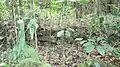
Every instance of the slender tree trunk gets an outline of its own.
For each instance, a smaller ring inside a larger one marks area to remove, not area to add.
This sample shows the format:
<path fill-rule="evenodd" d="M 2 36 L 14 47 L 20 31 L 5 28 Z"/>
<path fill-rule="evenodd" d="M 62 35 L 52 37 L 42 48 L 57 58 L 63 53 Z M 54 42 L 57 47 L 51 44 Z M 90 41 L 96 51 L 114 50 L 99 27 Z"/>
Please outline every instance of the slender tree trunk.
<path fill-rule="evenodd" d="M 15 6 L 16 0 L 11 0 L 12 7 L 11 5 L 12 11 L 12 21 L 15 26 L 15 30 L 16 38 L 15 42 L 17 45 L 17 25 L 15 17 L 16 13 L 15 15 L 16 11 L 15 13 L 15 8 L 16 4 Z"/>
<path fill-rule="evenodd" d="M 94 13 L 99 16 L 100 6 L 100 1 L 99 0 L 95 0 L 94 7 Z"/>
<path fill-rule="evenodd" d="M 22 2 L 22 0 L 19 0 L 19 15 L 22 15 L 23 13 Z"/>

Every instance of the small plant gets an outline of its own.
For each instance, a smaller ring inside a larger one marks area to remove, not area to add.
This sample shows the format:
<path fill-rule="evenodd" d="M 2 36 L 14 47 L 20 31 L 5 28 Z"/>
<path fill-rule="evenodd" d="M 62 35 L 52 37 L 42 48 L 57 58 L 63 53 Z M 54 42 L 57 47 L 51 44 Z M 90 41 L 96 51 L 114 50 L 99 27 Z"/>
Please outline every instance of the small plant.
<path fill-rule="evenodd" d="M 51 67 L 51 65 L 49 64 L 44 63 L 43 58 L 43 56 L 39 55 L 39 54 L 34 48 L 30 47 L 25 50 L 24 51 L 25 58 L 21 59 L 18 63 L 17 65 L 16 63 L 16 67 L 22 67 L 20 66 L 25 67 L 31 67 L 35 66 L 40 67 L 46 67 L 47 64 L 49 66 L 47 67 Z"/>
<path fill-rule="evenodd" d="M 25 38 L 24 22 L 23 20 L 19 20 L 18 22 L 19 26 L 18 28 L 19 28 L 18 35 L 17 39 L 18 37 L 17 44 L 13 47 L 12 51 L 9 56 L 9 61 L 14 63 L 15 65 L 13 66 L 18 67 L 35 67 L 33 66 L 42 67 L 51 67 L 51 65 L 47 64 L 44 63 L 43 58 L 41 55 L 40 56 L 37 50 L 36 50 L 32 47 L 31 47 L 26 43 Z M 33 37 L 36 28 L 37 28 L 36 20 L 35 19 L 31 19 L 31 20 L 28 25 L 28 29 L 30 30 L 31 38 L 32 40 L 34 36 Z"/>
<path fill-rule="evenodd" d="M 75 35 L 73 34 L 75 34 L 75 30 L 71 28 L 66 28 L 65 30 L 61 30 L 58 32 L 57 33 L 57 38 L 59 38 L 61 40 L 69 41 L 70 42 L 74 40 L 75 39 L 73 39 Z"/>
<path fill-rule="evenodd" d="M 81 63 L 77 66 L 80 67 L 118 67 L 114 65 L 109 63 L 109 64 L 104 63 L 98 60 L 92 59 L 90 59 L 84 63 Z"/>
<path fill-rule="evenodd" d="M 93 61 L 94 60 L 90 60 L 88 61 L 87 61 L 84 63 L 79 64 L 78 67 L 101 67 L 101 63 L 100 62 L 95 60 Z"/>
<path fill-rule="evenodd" d="M 114 53 L 116 57 L 120 57 L 120 47 L 119 47 L 115 49 L 114 52 Z"/>
<path fill-rule="evenodd" d="M 109 43 L 108 43 L 104 37 L 93 37 L 95 38 L 91 38 L 82 42 L 85 42 L 83 44 L 84 50 L 88 53 L 89 53 L 95 50 L 96 49 L 97 50 L 99 54 L 104 55 L 104 54 L 110 52 L 108 51 L 113 51 L 113 47 L 111 47 Z"/>

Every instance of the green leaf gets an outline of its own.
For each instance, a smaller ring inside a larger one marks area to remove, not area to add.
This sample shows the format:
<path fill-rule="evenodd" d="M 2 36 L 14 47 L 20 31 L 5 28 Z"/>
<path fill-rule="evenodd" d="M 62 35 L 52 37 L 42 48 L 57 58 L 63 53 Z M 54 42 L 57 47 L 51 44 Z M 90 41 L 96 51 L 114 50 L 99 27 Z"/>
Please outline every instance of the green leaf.
<path fill-rule="evenodd" d="M 97 42 L 101 41 L 105 39 L 104 37 L 97 37 Z"/>
<path fill-rule="evenodd" d="M 93 42 L 95 43 L 95 39 L 88 39 L 88 41 Z"/>
<path fill-rule="evenodd" d="M 8 64 L 7 64 L 3 67 L 12 67 Z"/>
<path fill-rule="evenodd" d="M 86 43 L 82 45 L 85 47 L 86 47 L 90 45 L 94 45 L 93 44 L 92 42 L 86 42 Z"/>
<path fill-rule="evenodd" d="M 104 40 L 100 42 L 102 43 L 100 44 L 104 44 L 108 42 Z"/>
<path fill-rule="evenodd" d="M 62 30 L 57 33 L 57 37 L 63 37 L 64 35 L 64 30 Z"/>
<path fill-rule="evenodd" d="M 18 47 L 22 50 L 23 50 L 25 42 L 25 36 L 24 27 L 24 23 L 23 19 L 19 20 L 18 21 L 19 26 L 18 37 L 19 46 L 21 47 Z M 18 53 L 19 53 L 19 52 L 18 51 Z"/>
<path fill-rule="evenodd" d="M 82 44 L 83 44 L 87 42 L 87 40 L 84 40 L 79 43 Z"/>
<path fill-rule="evenodd" d="M 99 63 L 98 62 L 94 62 L 94 66 L 97 67 L 101 67 Z"/>
<path fill-rule="evenodd" d="M 20 31 L 24 31 L 24 21 L 22 20 L 18 20 L 19 27 Z"/>
<path fill-rule="evenodd" d="M 114 49 L 113 47 L 106 43 L 102 44 L 104 47 L 106 51 L 106 52 L 111 51 L 115 50 Z"/>
<path fill-rule="evenodd" d="M 65 2 L 65 0 L 58 0 L 55 2 L 60 3 Z"/>
<path fill-rule="evenodd" d="M 0 9 L 4 9 L 4 6 L 2 2 L 0 2 Z"/>
<path fill-rule="evenodd" d="M 5 37 L 2 36 L 0 36 L 0 40 L 1 40 Z"/>
<path fill-rule="evenodd" d="M 92 61 L 90 60 L 87 61 L 88 67 L 90 67 L 91 64 L 92 66 Z"/>
<path fill-rule="evenodd" d="M 0 63 L 0 67 L 5 66 L 7 64 L 5 63 Z"/>
<path fill-rule="evenodd" d="M 75 30 L 71 28 L 67 28 L 67 31 L 71 32 L 69 33 L 74 33 L 75 31 Z"/>
<path fill-rule="evenodd" d="M 79 67 L 85 67 L 85 64 L 82 63 L 77 66 Z"/>
<path fill-rule="evenodd" d="M 11 67 L 9 64 L 5 63 L 0 63 L 0 67 Z"/>
<path fill-rule="evenodd" d="M 70 2 L 77 2 L 77 0 L 70 0 Z"/>
<path fill-rule="evenodd" d="M 76 38 L 75 41 L 82 41 L 84 39 L 82 38 Z"/>
<path fill-rule="evenodd" d="M 105 53 L 105 51 L 102 46 L 97 46 L 96 48 L 101 55 L 104 55 Z"/>
<path fill-rule="evenodd" d="M 77 0 L 82 4 L 88 4 L 89 2 L 89 0 Z"/>
<path fill-rule="evenodd" d="M 44 64 L 43 67 L 53 67 L 49 64 Z"/>
<path fill-rule="evenodd" d="M 110 67 L 118 67 L 118 66 L 111 64 L 110 63 Z"/>
<path fill-rule="evenodd" d="M 72 34 L 68 31 L 65 31 L 65 37 L 70 37 L 71 35 Z"/>
<path fill-rule="evenodd" d="M 36 28 L 37 30 L 38 25 L 37 24 L 37 20 L 35 19 L 31 19 L 27 26 L 27 28 L 31 28 L 32 26 Z"/>
<path fill-rule="evenodd" d="M 38 27 L 37 20 L 35 19 L 31 19 L 27 26 L 27 28 L 28 28 L 30 32 L 31 37 L 32 41 L 34 36 L 35 31 Z"/>
<path fill-rule="evenodd" d="M 92 52 L 95 48 L 95 46 L 93 45 L 89 45 L 85 47 L 84 50 L 88 53 Z"/>
<path fill-rule="evenodd" d="M 120 57 L 120 48 L 116 48 L 114 51 L 115 55 L 118 57 Z"/>

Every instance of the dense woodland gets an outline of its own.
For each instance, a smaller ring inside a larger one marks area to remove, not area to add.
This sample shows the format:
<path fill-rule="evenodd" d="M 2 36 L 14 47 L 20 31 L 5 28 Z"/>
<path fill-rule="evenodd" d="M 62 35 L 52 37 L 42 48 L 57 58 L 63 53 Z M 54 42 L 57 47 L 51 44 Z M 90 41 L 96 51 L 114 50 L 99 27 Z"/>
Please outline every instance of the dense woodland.
<path fill-rule="evenodd" d="M 120 67 L 120 0 L 0 0 L 0 67 Z"/>

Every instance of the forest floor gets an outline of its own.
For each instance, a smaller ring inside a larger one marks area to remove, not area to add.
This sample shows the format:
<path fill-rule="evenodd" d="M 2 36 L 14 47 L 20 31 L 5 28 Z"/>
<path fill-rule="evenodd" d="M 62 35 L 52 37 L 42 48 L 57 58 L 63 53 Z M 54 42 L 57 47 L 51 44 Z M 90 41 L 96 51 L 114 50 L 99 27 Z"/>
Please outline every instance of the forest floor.
<path fill-rule="evenodd" d="M 118 59 L 114 59 L 114 56 L 102 56 L 98 54 L 97 54 L 94 52 L 90 54 L 85 53 L 82 46 L 78 43 L 69 44 L 65 43 L 57 44 L 58 45 L 54 44 L 51 44 L 46 42 L 44 45 L 45 46 L 39 46 L 40 53 L 44 56 L 45 62 L 52 64 L 53 66 L 62 67 L 79 67 L 76 65 L 79 65 L 81 63 L 85 63 L 85 61 L 89 61 L 93 59 L 95 60 L 99 60 L 104 63 L 108 64 L 110 63 L 114 64 L 118 66 L 120 66 L 119 57 Z"/>
<path fill-rule="evenodd" d="M 69 25 L 61 24 L 62 27 L 61 27 L 56 24 L 55 24 L 52 26 L 51 26 L 53 23 L 51 25 L 48 23 L 47 23 L 43 25 L 41 24 L 40 23 L 37 33 L 38 37 L 37 40 L 38 38 L 38 43 L 39 53 L 44 56 L 44 60 L 47 64 L 48 63 L 52 64 L 52 66 L 61 67 L 79 67 L 77 66 L 81 63 L 87 63 L 85 62 L 93 60 L 98 60 L 102 63 L 104 64 L 104 63 L 109 65 L 111 63 L 117 65 L 119 67 L 120 65 L 120 59 L 118 58 L 114 58 L 116 57 L 108 55 L 104 56 L 100 56 L 102 55 L 98 54 L 98 52 L 94 51 L 91 53 L 86 53 L 83 48 L 79 41 L 73 41 L 72 43 L 68 43 L 65 41 L 56 42 L 56 40 L 54 40 L 57 33 L 59 31 L 65 28 L 70 28 L 68 27 L 75 29 L 78 34 L 80 34 L 80 38 L 81 37 L 88 35 L 86 33 L 86 29 L 84 24 L 81 26 L 80 27 L 81 23 L 72 23 L 74 24 L 67 23 L 65 23 Z M 0 59 L 2 60 L 5 59 L 8 53 L 6 50 L 5 52 L 6 49 L 5 50 L 1 50 L 0 55 L 1 53 L 1 57 L 4 57 Z M 8 50 L 9 52 L 10 47 L 6 47 L 4 48 L 9 48 Z M 44 38 L 45 36 L 49 37 L 51 38 Z M 40 39 L 43 38 L 43 40 Z M 2 49 L 4 49 L 3 46 Z M 40 29 L 43 28 L 42 30 Z M 4 60 L 5 61 L 8 59 Z M 9 35 L 11 35 L 10 33 Z M 53 39 L 52 37 L 53 35 Z M 109 67 L 108 65 L 107 67 Z M 46 30 L 43 30 L 44 29 Z"/>
<path fill-rule="evenodd" d="M 95 51 L 93 51 L 93 52 L 89 54 L 85 52 L 82 46 L 79 41 L 75 41 L 72 43 L 68 43 L 64 41 L 52 43 L 52 41 L 44 41 L 46 42 L 41 42 L 39 43 L 39 47 L 40 53 L 44 56 L 45 62 L 52 64 L 53 66 L 60 67 L 79 67 L 77 66 L 81 63 L 85 63 L 87 61 L 94 60 L 92 59 L 96 60 L 100 60 L 101 63 L 105 63 L 107 64 L 111 63 L 116 65 L 119 66 L 120 66 L 120 61 L 119 57 L 118 59 L 114 58 L 114 56 L 102 56 Z M 85 27 L 79 26 L 81 24 L 77 23 L 76 25 L 74 24 L 68 25 L 68 27 L 75 28 L 76 28 L 77 32 L 81 34 L 85 34 L 82 36 L 86 35 L 85 31 L 86 33 Z M 56 32 L 52 33 L 50 34 L 53 35 L 58 32 L 58 30 L 60 30 L 60 28 L 59 28 L 50 28 Z M 48 38 L 46 39 L 53 40 L 49 38 Z M 56 27 L 59 27 L 57 26 L 53 25 Z M 38 37 L 38 39 L 40 38 L 42 37 Z M 65 24 L 61 25 L 62 26 Z M 48 27 L 43 27 L 46 28 Z M 57 30 L 55 29 L 59 29 Z M 48 28 L 49 30 L 49 27 Z"/>

